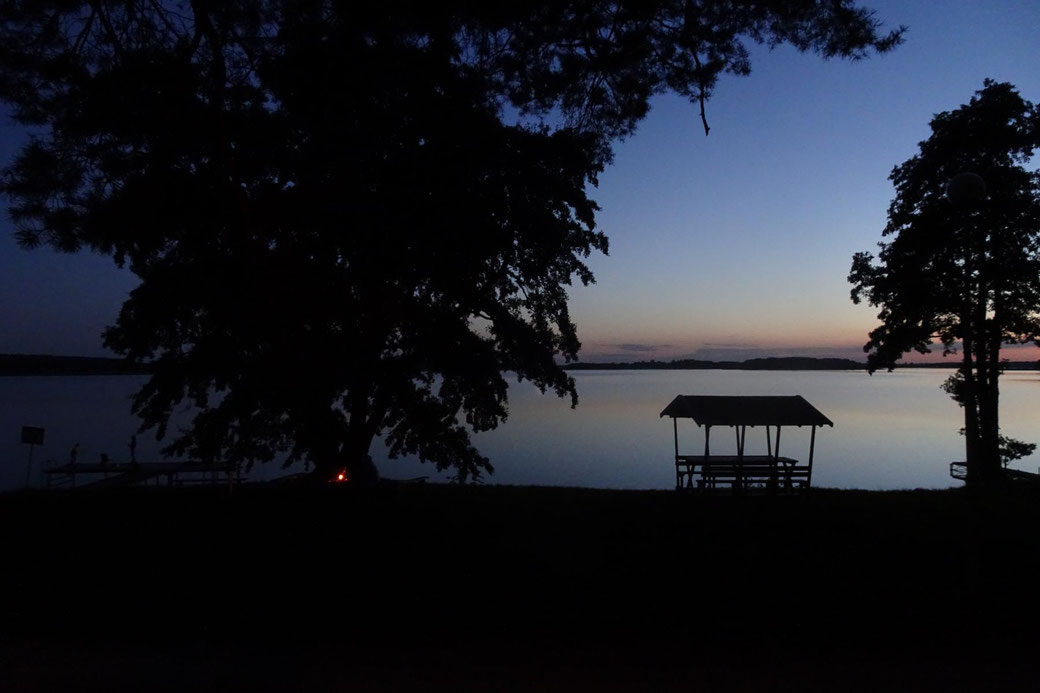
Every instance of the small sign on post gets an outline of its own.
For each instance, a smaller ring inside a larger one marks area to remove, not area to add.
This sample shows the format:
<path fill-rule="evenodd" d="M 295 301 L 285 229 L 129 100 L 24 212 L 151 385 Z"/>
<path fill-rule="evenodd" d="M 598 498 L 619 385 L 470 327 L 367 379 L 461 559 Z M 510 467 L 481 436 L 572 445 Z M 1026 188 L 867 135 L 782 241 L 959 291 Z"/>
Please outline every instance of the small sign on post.
<path fill-rule="evenodd" d="M 21 433 L 21 441 L 23 444 L 36 445 L 42 445 L 44 441 L 45 428 L 27 426 L 23 426 Z"/>
<path fill-rule="evenodd" d="M 30 478 L 34 446 L 43 444 L 44 440 L 45 429 L 39 427 L 23 426 L 21 430 L 21 442 L 30 446 L 27 466 L 25 487 L 28 488 L 30 484 Z"/>

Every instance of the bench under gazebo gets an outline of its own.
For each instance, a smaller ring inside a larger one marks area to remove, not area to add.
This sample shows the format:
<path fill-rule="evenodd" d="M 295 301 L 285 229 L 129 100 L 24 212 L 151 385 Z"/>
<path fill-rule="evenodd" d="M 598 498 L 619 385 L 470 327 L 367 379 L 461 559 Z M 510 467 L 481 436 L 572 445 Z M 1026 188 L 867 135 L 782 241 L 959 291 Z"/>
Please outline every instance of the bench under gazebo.
<path fill-rule="evenodd" d="M 736 490 L 757 486 L 772 490 L 782 489 L 808 488 L 811 484 L 816 428 L 835 424 L 801 396 L 712 396 L 678 395 L 659 415 L 672 417 L 675 443 L 676 488 L 714 489 L 726 483 Z M 794 459 L 780 456 L 781 429 L 786 426 L 811 426 L 807 465 L 803 465 Z M 704 455 L 679 455 L 678 422 L 679 418 L 689 418 L 704 429 Z M 711 428 L 724 425 L 735 430 L 737 455 L 712 455 L 710 451 Z M 746 428 L 766 427 L 767 455 L 745 455 Z"/>

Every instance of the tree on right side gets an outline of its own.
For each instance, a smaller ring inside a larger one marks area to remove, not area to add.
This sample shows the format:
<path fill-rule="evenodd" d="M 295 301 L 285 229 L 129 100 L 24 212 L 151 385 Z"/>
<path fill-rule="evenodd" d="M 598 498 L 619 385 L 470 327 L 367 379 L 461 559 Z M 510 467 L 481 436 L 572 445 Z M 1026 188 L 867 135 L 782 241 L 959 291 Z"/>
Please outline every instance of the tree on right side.
<path fill-rule="evenodd" d="M 880 243 L 878 257 L 864 251 L 854 256 L 849 278 L 854 304 L 863 300 L 879 309 L 880 325 L 870 333 L 866 346 L 869 372 L 892 367 L 909 351 L 928 353 L 936 340 L 943 345 L 943 356 L 960 354 L 960 368 L 943 387 L 963 408 L 968 486 L 985 486 L 1002 478 L 1002 457 L 1019 456 L 1032 448 L 999 435 L 999 377 L 1003 367 L 999 350 L 1006 344 L 1040 343 L 1040 174 L 1026 168 L 1040 143 L 1040 109 L 1022 98 L 1012 85 L 987 80 L 970 102 L 955 110 L 937 114 L 930 123 L 932 135 L 919 144 L 920 153 L 894 169 L 890 177 L 897 189 L 883 234 L 891 240 Z"/>

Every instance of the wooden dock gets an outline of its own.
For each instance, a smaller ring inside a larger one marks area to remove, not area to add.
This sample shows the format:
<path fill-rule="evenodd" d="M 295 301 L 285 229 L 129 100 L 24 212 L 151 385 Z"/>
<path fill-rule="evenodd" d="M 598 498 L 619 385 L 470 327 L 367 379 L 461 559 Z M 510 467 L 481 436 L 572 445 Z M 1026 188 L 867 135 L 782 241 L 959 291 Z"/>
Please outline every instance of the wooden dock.
<path fill-rule="evenodd" d="M 153 482 L 157 485 L 179 486 L 184 485 L 215 485 L 223 483 L 234 485 L 241 483 L 242 477 L 237 465 L 226 463 L 208 463 L 200 461 L 185 461 L 175 462 L 164 462 L 88 463 L 74 463 L 43 468 L 45 488 L 108 488 L 138 485 Z"/>
<path fill-rule="evenodd" d="M 1040 473 L 1034 473 L 1006 467 L 1002 469 L 1002 474 L 1005 479 L 1015 482 L 1040 483 Z M 964 461 L 950 462 L 950 474 L 952 478 L 963 481 L 967 481 L 967 462 Z"/>

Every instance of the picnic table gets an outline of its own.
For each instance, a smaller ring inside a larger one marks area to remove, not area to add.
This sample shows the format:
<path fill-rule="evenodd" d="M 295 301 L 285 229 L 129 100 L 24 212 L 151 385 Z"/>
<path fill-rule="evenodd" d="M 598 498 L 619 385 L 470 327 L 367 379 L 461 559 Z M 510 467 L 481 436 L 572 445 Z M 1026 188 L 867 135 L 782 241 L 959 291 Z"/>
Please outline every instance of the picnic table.
<path fill-rule="evenodd" d="M 672 418 L 675 442 L 676 488 L 705 490 L 728 486 L 736 491 L 754 487 L 776 490 L 808 489 L 811 484 L 816 428 L 827 425 L 833 427 L 833 423 L 801 396 L 701 396 L 679 395 L 660 414 Z M 784 426 L 811 426 L 808 462 L 804 466 L 795 459 L 779 455 L 781 431 Z M 700 455 L 679 454 L 678 418 L 689 418 L 704 429 L 704 453 Z M 735 431 L 736 455 L 712 455 L 710 451 L 710 435 L 712 427 L 727 426 Z M 747 428 L 761 426 L 766 430 L 767 455 L 745 454 Z"/>
<path fill-rule="evenodd" d="M 811 469 L 809 465 L 799 465 L 797 460 L 787 457 L 777 457 L 766 455 L 749 455 L 745 456 L 717 455 L 706 457 L 702 455 L 677 455 L 676 460 L 677 488 L 698 488 L 713 489 L 727 485 L 748 488 L 758 486 L 769 489 L 790 489 L 807 487 L 810 481 Z"/>

